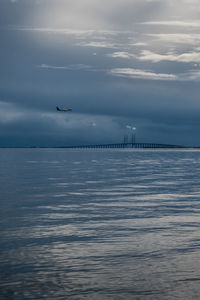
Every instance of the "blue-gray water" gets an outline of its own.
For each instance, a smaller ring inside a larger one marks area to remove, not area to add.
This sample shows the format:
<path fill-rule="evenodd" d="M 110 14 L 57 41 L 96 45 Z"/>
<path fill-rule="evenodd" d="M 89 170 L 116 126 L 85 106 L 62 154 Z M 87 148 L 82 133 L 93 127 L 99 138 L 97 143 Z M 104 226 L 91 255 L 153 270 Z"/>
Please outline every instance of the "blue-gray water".
<path fill-rule="evenodd" d="M 54 149 L 0 149 L 0 225 L 1 229 L 0 260 L 0 299 L 12 299 L 16 300 L 39 299 L 57 300 L 64 299 L 174 299 L 199 299 L 200 273 L 200 151 L 152 150 L 78 150 Z"/>

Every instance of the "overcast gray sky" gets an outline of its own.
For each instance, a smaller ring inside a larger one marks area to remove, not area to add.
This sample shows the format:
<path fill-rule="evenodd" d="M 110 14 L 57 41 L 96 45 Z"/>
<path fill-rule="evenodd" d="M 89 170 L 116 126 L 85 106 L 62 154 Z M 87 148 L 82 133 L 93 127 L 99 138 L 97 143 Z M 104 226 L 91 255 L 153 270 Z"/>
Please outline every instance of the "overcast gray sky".
<path fill-rule="evenodd" d="M 200 27 L 200 2 L 196 0 L 33 0 L 0 0 L 0 35 L 1 40 L 0 65 L 0 146 L 30 146 L 34 145 L 49 146 L 59 146 L 90 143 L 122 142 L 125 134 L 132 134 L 129 126 L 136 127 L 136 138 L 138 142 L 148 142 L 190 145 L 200 145 Z M 63 107 L 71 107 L 74 111 L 67 113 L 60 113 L 55 110 L 56 105 Z"/>

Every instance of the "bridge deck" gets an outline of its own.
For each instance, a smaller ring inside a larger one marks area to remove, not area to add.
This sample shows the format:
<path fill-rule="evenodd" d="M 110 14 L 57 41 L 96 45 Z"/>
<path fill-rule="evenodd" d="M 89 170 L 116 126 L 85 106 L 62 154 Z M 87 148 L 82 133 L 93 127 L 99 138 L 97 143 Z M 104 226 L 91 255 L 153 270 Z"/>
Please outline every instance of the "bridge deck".
<path fill-rule="evenodd" d="M 115 143 L 111 144 L 95 144 L 87 145 L 69 146 L 65 148 L 70 148 L 74 149 L 79 148 L 138 148 L 136 149 L 142 148 L 142 149 L 146 148 L 153 149 L 158 148 L 156 149 L 169 148 L 185 148 L 184 146 L 176 145 L 163 144 L 151 143 Z"/>

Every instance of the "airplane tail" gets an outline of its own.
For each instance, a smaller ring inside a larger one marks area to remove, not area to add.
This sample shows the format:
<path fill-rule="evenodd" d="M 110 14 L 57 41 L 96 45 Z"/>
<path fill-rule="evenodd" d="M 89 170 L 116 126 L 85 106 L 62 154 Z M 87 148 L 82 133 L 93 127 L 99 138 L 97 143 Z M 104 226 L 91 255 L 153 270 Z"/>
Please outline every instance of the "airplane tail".
<path fill-rule="evenodd" d="M 60 111 L 59 107 L 57 105 L 56 107 L 57 111 Z"/>

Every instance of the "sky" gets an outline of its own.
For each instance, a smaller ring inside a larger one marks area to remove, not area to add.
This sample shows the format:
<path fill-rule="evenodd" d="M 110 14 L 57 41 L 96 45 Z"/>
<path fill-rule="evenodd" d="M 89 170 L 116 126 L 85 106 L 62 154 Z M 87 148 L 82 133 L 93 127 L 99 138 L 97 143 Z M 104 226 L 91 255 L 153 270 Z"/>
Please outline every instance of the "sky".
<path fill-rule="evenodd" d="M 200 19 L 200 0 L 31 0 L 0 0 L 0 147 L 27 146 L 66 146 L 99 143 L 123 143 L 124 135 L 128 135 L 130 142 L 132 133 L 136 135 L 136 142 L 146 142 L 196 146 L 200 145 Z M 62 107 L 70 107 L 73 111 L 65 113 L 56 111 L 56 105 Z"/>

